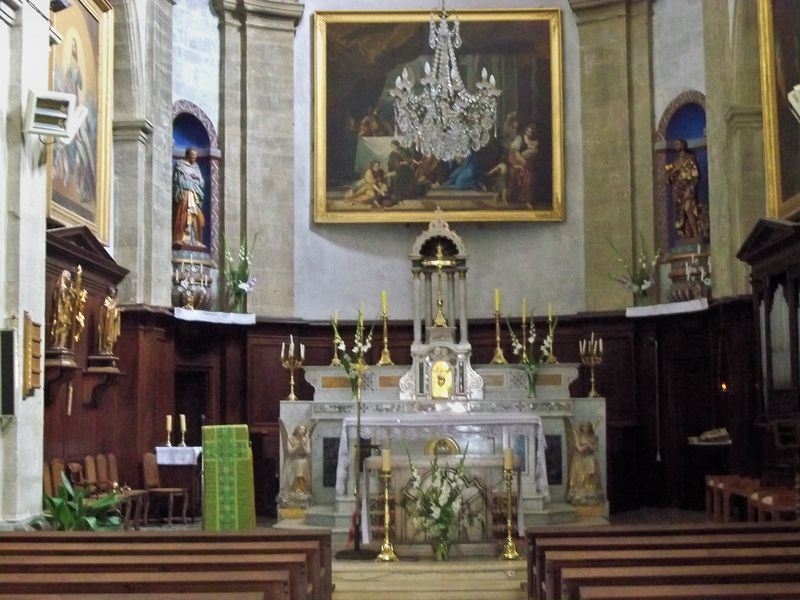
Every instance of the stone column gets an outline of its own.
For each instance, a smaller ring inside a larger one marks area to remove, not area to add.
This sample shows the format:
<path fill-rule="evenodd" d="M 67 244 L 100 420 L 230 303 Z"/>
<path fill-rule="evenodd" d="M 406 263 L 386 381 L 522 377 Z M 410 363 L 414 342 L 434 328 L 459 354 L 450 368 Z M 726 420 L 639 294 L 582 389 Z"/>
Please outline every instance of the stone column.
<path fill-rule="evenodd" d="M 459 281 L 460 307 L 459 321 L 460 327 L 460 343 L 464 344 L 468 343 L 468 331 L 467 308 L 466 270 L 461 270 L 458 275 Z"/>
<path fill-rule="evenodd" d="M 713 266 L 713 293 L 715 297 L 750 293 L 747 266 L 736 258 L 736 253 L 758 219 L 766 214 L 764 155 L 759 70 L 757 3 L 741 0 L 732 4 L 726 0 L 709 0 L 703 3 L 703 11 L 707 112 L 707 129 L 712 262 Z"/>
<path fill-rule="evenodd" d="M 638 253 L 639 233 L 643 235 L 649 251 L 653 249 L 652 117 L 653 107 L 651 85 L 651 0 L 569 0 L 578 20 L 581 59 L 582 133 L 584 155 L 584 220 L 586 309 L 591 310 L 617 308 L 631 304 L 631 293 L 608 279 L 608 273 L 616 267 L 616 256 L 607 241 L 611 239 L 629 265 Z"/>
<path fill-rule="evenodd" d="M 131 271 L 120 287 L 120 301 L 126 303 L 140 303 L 171 306 L 172 132 L 172 12 L 174 3 L 170 0 L 156 0 L 139 5 L 121 0 L 112 0 L 115 9 L 114 104 L 114 178 L 112 203 L 113 209 L 113 253 L 116 261 Z M 144 12 L 142 21 L 136 11 L 137 6 Z"/>
<path fill-rule="evenodd" d="M 221 30 L 222 43 L 221 82 L 223 93 L 221 109 L 221 146 L 225 167 L 223 179 L 223 229 L 226 240 L 232 242 L 246 236 L 251 241 L 255 233 L 259 235 L 252 270 L 259 283 L 248 298 L 248 309 L 252 312 L 277 316 L 288 316 L 294 313 L 294 239 L 293 138 L 294 34 L 296 25 L 303 12 L 303 5 L 292 0 L 214 0 L 214 6 L 222 17 Z"/>
<path fill-rule="evenodd" d="M 37 135 L 22 134 L 22 122 L 28 90 L 48 89 L 49 23 L 39 13 L 48 14 L 49 3 L 44 0 L 35 0 L 31 3 L 11 0 L 0 0 L 0 323 L 0 328 L 15 329 L 14 372 L 8 374 L 13 379 L 14 417 L 3 420 L 0 429 L 0 529 L 11 526 L 25 526 L 27 520 L 41 513 L 43 444 L 43 389 L 36 390 L 33 396 L 23 399 L 21 366 L 23 314 L 28 311 L 34 321 L 42 324 L 42 332 L 48 331 L 45 321 L 45 247 L 47 188 L 46 148 Z"/>
<path fill-rule="evenodd" d="M 423 300 L 421 286 L 421 275 L 419 271 L 413 271 L 413 300 L 414 304 L 413 308 L 414 312 L 413 333 L 413 344 L 419 344 L 422 340 L 421 336 L 422 324 L 422 304 Z"/>

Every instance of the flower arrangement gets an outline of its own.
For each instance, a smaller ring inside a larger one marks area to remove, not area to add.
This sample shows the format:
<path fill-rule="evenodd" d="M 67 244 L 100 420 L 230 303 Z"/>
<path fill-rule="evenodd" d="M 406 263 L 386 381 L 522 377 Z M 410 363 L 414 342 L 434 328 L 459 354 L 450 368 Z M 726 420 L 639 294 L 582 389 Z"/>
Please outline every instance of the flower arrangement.
<path fill-rule="evenodd" d="M 660 251 L 657 249 L 652 259 L 650 259 L 645 245 L 643 236 L 640 233 L 641 243 L 638 259 L 634 262 L 632 268 L 628 265 L 617 248 L 609 240 L 609 244 L 616 254 L 616 259 L 622 266 L 626 274 L 621 277 L 615 277 L 610 275 L 611 278 L 620 283 L 627 289 L 633 293 L 635 304 L 639 304 L 643 298 L 647 296 L 655 281 L 655 270 L 660 258 Z"/>
<path fill-rule="evenodd" d="M 421 475 L 418 468 L 412 464 L 409 456 L 411 471 L 409 494 L 404 500 L 404 507 L 409 513 L 416 528 L 425 532 L 432 544 L 435 558 L 439 560 L 446 560 L 449 555 L 451 536 L 457 532 L 459 525 L 465 521 L 471 526 L 483 520 L 482 512 L 471 510 L 469 503 L 464 501 L 463 494 L 471 486 L 464 474 L 464 463 L 467 452 L 466 448 L 456 468 L 442 467 L 438 464 L 438 455 L 434 454 L 429 473 Z"/>
<path fill-rule="evenodd" d="M 367 366 L 365 358 L 366 353 L 370 350 L 372 344 L 374 321 L 365 336 L 364 310 L 363 303 L 359 306 L 358 317 L 354 339 L 354 344 L 349 354 L 338 327 L 338 319 L 335 311 L 331 321 L 334 333 L 334 343 L 341 356 L 340 361 L 350 382 L 351 390 L 354 396 L 359 393 L 360 385 L 360 380 Z"/>
<path fill-rule="evenodd" d="M 250 244 L 245 240 L 238 250 L 236 263 L 234 261 L 229 249 L 225 246 L 225 275 L 226 289 L 230 308 L 235 312 L 244 312 L 246 296 L 256 287 L 256 276 L 251 275 L 250 271 L 253 255 L 253 250 L 258 234 L 256 234 Z"/>
<path fill-rule="evenodd" d="M 513 355 L 520 356 L 520 363 L 525 370 L 528 382 L 528 392 L 530 398 L 536 398 L 536 386 L 538 375 L 539 364 L 550 362 L 556 362 L 553 352 L 553 345 L 558 319 L 552 315 L 552 310 L 548 313 L 548 333 L 541 343 L 537 353 L 535 347 L 535 343 L 537 339 L 537 333 L 532 314 L 526 332 L 523 318 L 523 336 L 525 343 L 521 342 L 506 318 L 506 323 L 511 341 Z"/>

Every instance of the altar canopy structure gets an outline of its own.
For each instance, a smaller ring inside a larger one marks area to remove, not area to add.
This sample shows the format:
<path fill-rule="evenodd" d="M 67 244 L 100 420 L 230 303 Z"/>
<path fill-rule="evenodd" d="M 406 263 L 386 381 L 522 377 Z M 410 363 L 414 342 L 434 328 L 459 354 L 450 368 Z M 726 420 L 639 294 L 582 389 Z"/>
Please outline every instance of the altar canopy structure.
<path fill-rule="evenodd" d="M 359 489 L 380 490 L 373 464 L 376 460 L 363 456 L 367 469 L 354 463 L 359 413 L 362 445 L 391 449 L 394 464 L 399 460 L 416 465 L 430 464 L 430 449 L 443 440 L 450 451 L 465 455 L 464 465 L 474 479 L 481 506 L 490 507 L 496 497 L 505 497 L 502 475 L 503 450 L 511 447 L 518 472 L 518 527 L 575 520 L 576 508 L 566 502 L 570 456 L 578 423 L 590 421 L 599 440 L 595 458 L 602 490 L 606 488 L 606 449 L 605 400 L 601 398 L 570 398 L 569 387 L 579 374 L 577 364 L 539 364 L 536 397 L 530 398 L 527 374 L 522 364 L 472 366 L 467 317 L 467 254 L 463 242 L 438 213 L 427 229 L 416 239 L 410 255 L 413 284 L 414 318 L 410 365 L 368 366 L 362 376 L 361 402 L 353 398 L 349 381 L 341 366 L 304 366 L 305 378 L 315 389 L 314 401 L 281 402 L 281 432 L 310 431 L 309 463 L 311 472 L 310 501 L 296 506 L 291 504 L 291 489 L 283 489 L 291 478 L 283 477 L 279 502 L 287 527 L 300 516 L 304 523 L 332 527 L 336 544 L 344 544 L 354 511 L 362 510 L 362 522 L 369 523 L 370 497 L 356 505 L 354 472 L 365 478 Z M 398 468 L 392 479 L 394 497 L 399 499 L 407 485 L 409 468 Z M 494 542 L 492 522 L 464 542 Z M 400 543 L 420 543 L 417 532 L 403 530 Z M 284 473 L 293 470 L 293 456 L 283 453 L 281 462 Z M 608 504 L 603 497 L 595 511 L 598 516 L 608 515 Z M 411 522 L 398 514 L 399 524 Z"/>

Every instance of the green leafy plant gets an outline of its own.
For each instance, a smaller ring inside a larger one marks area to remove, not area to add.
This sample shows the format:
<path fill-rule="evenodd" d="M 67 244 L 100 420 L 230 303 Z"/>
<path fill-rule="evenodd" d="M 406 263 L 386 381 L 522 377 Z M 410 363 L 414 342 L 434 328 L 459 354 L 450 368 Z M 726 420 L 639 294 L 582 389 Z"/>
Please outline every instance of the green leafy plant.
<path fill-rule="evenodd" d="M 115 509 L 119 501 L 116 495 L 109 494 L 96 498 L 87 498 L 87 492 L 82 489 L 73 487 L 66 474 L 62 473 L 61 483 L 55 496 L 44 495 L 44 503 L 46 510 L 45 519 L 50 526 L 57 530 L 107 530 L 120 529 L 122 522 L 121 518 Z"/>
<path fill-rule="evenodd" d="M 520 356 L 520 364 L 524 368 L 528 382 L 528 394 L 530 398 L 536 398 L 536 387 L 538 376 L 539 364 L 548 362 L 553 352 L 553 342 L 558 320 L 550 315 L 548 319 L 548 334 L 542 341 L 537 352 L 535 348 L 535 343 L 537 339 L 537 333 L 532 315 L 531 315 L 527 332 L 523 330 L 524 341 L 520 341 L 506 317 L 506 323 L 511 341 L 512 350 L 515 355 Z"/>
<path fill-rule="evenodd" d="M 640 233 L 640 249 L 638 257 L 630 267 L 616 246 L 609 240 L 609 244 L 616 254 L 616 260 L 622 267 L 625 273 L 620 277 L 609 275 L 612 279 L 618 282 L 633 293 L 636 304 L 648 295 L 655 282 L 655 271 L 660 259 L 660 251 L 656 250 L 652 258 L 649 257 L 646 247 L 644 237 Z"/>
<path fill-rule="evenodd" d="M 256 234 L 249 245 L 246 238 L 238 251 L 235 261 L 228 247 L 224 247 L 225 265 L 225 282 L 230 308 L 236 312 L 244 312 L 246 296 L 255 288 L 257 280 L 250 272 L 253 256 L 253 251 L 258 234 Z"/>
<path fill-rule="evenodd" d="M 421 475 L 417 467 L 412 464 L 410 454 L 409 461 L 411 471 L 410 488 L 410 498 L 405 498 L 404 504 L 415 526 L 425 532 L 431 540 L 435 558 L 440 561 L 448 558 L 451 542 L 451 536 L 456 533 L 460 523 L 466 521 L 470 526 L 482 521 L 483 515 L 478 511 L 473 511 L 469 503 L 464 501 L 463 494 L 471 486 L 464 473 L 465 450 L 455 470 L 451 467 L 441 467 L 438 463 L 438 455 L 434 454 L 429 473 Z"/>

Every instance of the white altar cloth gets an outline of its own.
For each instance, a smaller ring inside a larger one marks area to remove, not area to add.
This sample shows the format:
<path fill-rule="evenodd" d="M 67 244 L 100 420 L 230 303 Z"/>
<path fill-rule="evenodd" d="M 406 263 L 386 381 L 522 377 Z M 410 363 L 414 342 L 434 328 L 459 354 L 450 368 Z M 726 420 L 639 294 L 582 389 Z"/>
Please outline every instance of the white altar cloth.
<path fill-rule="evenodd" d="M 202 452 L 202 446 L 195 447 L 191 446 L 156 446 L 156 462 L 160 465 L 196 465 Z"/>
<path fill-rule="evenodd" d="M 380 415 L 362 415 L 361 420 L 361 436 L 377 440 L 402 439 L 428 439 L 438 435 L 466 432 L 485 433 L 508 440 L 508 436 L 522 434 L 535 441 L 535 448 L 529 448 L 533 454 L 534 478 L 537 493 L 549 498 L 545 454 L 546 443 L 541 418 L 536 415 L 525 413 L 451 413 L 433 412 L 423 413 Z M 349 415 L 342 420 L 337 469 L 336 494 L 340 496 L 345 495 L 350 464 L 350 447 L 356 436 L 356 416 Z"/>

